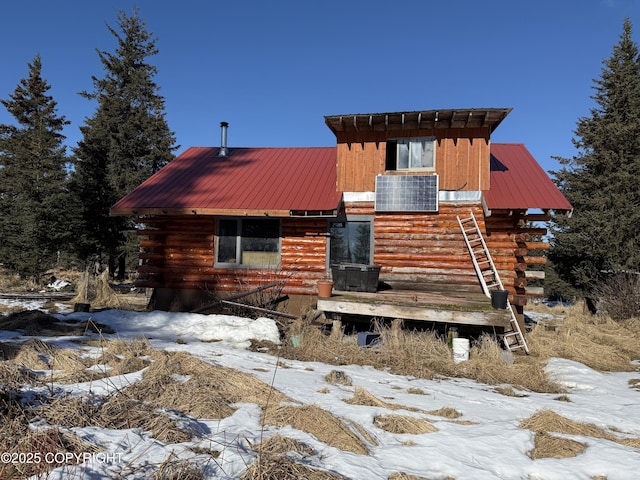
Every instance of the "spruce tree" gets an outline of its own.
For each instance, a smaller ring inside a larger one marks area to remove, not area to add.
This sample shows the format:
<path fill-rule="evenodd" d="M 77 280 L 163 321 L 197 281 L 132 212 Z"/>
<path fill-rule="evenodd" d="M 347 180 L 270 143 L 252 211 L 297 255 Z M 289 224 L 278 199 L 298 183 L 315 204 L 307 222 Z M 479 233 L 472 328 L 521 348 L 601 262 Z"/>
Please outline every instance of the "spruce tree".
<path fill-rule="evenodd" d="M 573 142 L 579 153 L 571 159 L 558 159 L 563 166 L 559 171 L 552 173 L 558 186 L 575 209 L 572 218 L 554 216 L 552 248 L 549 255 L 561 279 L 585 292 L 605 272 L 638 271 L 640 266 L 640 67 L 637 44 L 631 38 L 632 24 L 627 18 L 623 25 L 623 31 L 611 57 L 604 61 L 600 79 L 594 79 L 594 94 L 591 98 L 597 103 L 590 111 L 590 116 L 578 119 Z"/>
<path fill-rule="evenodd" d="M 154 80 L 157 70 L 147 59 L 158 53 L 155 40 L 136 10 L 131 17 L 120 11 L 117 16 L 118 28 L 106 26 L 118 42 L 114 53 L 97 50 L 105 72 L 102 78 L 92 76 L 94 91 L 81 93 L 86 99 L 97 101 L 97 109 L 81 128 L 83 137 L 74 151 L 78 160 L 74 177 L 74 189 L 83 201 L 83 227 L 77 236 L 76 249 L 85 260 L 109 261 L 112 268 L 116 257 L 120 259 L 120 274 L 123 267 L 122 261 L 127 250 L 126 233 L 133 228 L 133 218 L 109 217 L 109 207 L 170 161 L 173 157 L 175 138 L 165 119 L 164 101 Z"/>
<path fill-rule="evenodd" d="M 67 176 L 67 158 L 62 129 L 69 123 L 64 116 L 57 115 L 57 103 L 47 93 L 50 87 L 41 75 L 41 58 L 37 54 L 32 63 L 28 64 L 29 73 L 28 78 L 22 79 L 9 98 L 0 102 L 15 119 L 15 125 L 0 125 L 0 232 L 0 261 L 11 271 L 36 279 L 54 265 L 61 250 L 65 250 L 72 234 L 74 204 L 68 191 Z"/>

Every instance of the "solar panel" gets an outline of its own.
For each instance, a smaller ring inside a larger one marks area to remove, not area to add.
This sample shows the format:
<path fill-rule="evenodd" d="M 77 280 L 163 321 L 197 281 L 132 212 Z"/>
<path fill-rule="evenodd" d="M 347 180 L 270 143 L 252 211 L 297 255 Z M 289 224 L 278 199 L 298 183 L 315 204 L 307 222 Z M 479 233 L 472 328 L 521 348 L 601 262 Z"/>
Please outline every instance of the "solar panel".
<path fill-rule="evenodd" d="M 393 176 L 377 175 L 376 180 L 375 203 L 375 211 L 380 212 L 438 212 L 438 175 L 432 175 L 423 175 Z"/>

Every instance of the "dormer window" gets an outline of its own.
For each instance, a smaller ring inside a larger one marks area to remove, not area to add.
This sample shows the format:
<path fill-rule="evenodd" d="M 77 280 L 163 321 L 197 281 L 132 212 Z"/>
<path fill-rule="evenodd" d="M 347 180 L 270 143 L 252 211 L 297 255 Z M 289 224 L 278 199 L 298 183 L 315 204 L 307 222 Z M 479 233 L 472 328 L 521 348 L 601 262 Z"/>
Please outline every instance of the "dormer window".
<path fill-rule="evenodd" d="M 387 141 L 386 158 L 386 170 L 411 171 L 435 171 L 435 137 L 426 137 L 408 138 L 389 140 Z"/>

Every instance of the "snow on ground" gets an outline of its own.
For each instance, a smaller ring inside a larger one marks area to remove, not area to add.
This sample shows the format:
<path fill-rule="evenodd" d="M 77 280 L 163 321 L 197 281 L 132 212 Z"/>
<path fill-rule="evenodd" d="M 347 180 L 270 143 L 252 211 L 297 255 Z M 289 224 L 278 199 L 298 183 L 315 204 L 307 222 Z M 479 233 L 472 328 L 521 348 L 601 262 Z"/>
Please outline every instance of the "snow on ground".
<path fill-rule="evenodd" d="M 518 428 L 521 421 L 542 409 L 551 409 L 570 420 L 592 423 L 628 438 L 640 438 L 640 390 L 631 388 L 629 381 L 640 377 L 638 373 L 600 373 L 573 361 L 554 359 L 547 365 L 551 374 L 569 389 L 569 401 L 558 401 L 558 395 L 522 392 L 520 397 L 500 395 L 491 386 L 464 379 L 427 380 L 395 375 L 365 366 L 339 366 L 352 380 L 353 386 L 327 384 L 324 377 L 337 367 L 325 364 L 287 360 L 245 349 L 250 338 L 278 341 L 278 331 L 274 322 L 268 319 L 251 320 L 238 317 L 158 312 L 146 313 L 113 310 L 96 313 L 59 313 L 58 318 L 81 321 L 90 319 L 115 329 L 114 336 L 125 339 L 146 336 L 155 348 L 173 351 L 184 350 L 214 364 L 233 368 L 255 376 L 301 404 L 317 406 L 364 428 L 378 443 L 370 446 L 371 455 L 359 455 L 328 446 L 309 434 L 289 427 L 260 427 L 260 408 L 254 404 L 240 404 L 233 415 L 222 420 L 184 418 L 200 435 L 191 442 L 165 445 L 139 429 L 108 431 L 93 427 L 73 429 L 76 434 L 105 448 L 104 456 L 87 455 L 85 462 L 77 466 L 60 468 L 49 474 L 48 479 L 92 478 L 140 478 L 140 465 L 160 464 L 170 456 L 187 459 L 198 456 L 188 446 L 210 446 L 222 452 L 217 459 L 206 456 L 206 473 L 210 479 L 237 479 L 255 459 L 255 453 L 248 447 L 279 431 L 314 448 L 320 455 L 303 459 L 307 464 L 334 472 L 350 479 L 385 480 L 399 472 L 430 479 L 453 478 L 457 480 L 509 479 L 556 480 L 605 478 L 609 480 L 637 479 L 640 462 L 640 450 L 608 440 L 577 436 L 560 435 L 589 445 L 583 453 L 573 458 L 532 460 L 527 454 L 534 446 L 534 432 Z M 375 415 L 391 413 L 427 418 L 439 431 L 419 435 L 393 434 L 376 427 L 373 422 Z M 71 394 L 104 393 L 139 380 L 139 373 L 83 384 L 58 386 Z M 419 411 L 391 411 L 383 407 L 352 405 L 344 401 L 352 398 L 355 387 L 362 387 L 378 398 L 396 404 L 416 407 Z M 456 409 L 463 415 L 457 421 L 424 413 L 444 407 Z M 0 332 L 0 340 L 15 339 L 19 334 L 15 332 Z"/>

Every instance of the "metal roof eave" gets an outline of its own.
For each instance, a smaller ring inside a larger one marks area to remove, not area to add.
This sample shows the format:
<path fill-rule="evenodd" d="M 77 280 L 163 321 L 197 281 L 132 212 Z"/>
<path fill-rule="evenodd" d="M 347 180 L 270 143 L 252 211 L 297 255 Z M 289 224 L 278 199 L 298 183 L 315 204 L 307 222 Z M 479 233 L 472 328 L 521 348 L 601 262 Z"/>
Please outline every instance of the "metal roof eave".
<path fill-rule="evenodd" d="M 112 208 L 110 211 L 110 216 L 127 216 L 132 215 L 139 216 L 212 216 L 247 217 L 305 217 L 309 218 L 314 217 L 336 217 L 340 209 L 340 204 L 334 208 L 326 210 L 298 209 L 223 209 L 201 208 Z"/>

